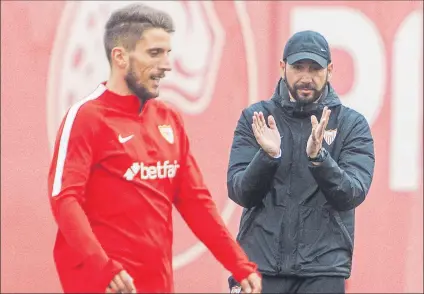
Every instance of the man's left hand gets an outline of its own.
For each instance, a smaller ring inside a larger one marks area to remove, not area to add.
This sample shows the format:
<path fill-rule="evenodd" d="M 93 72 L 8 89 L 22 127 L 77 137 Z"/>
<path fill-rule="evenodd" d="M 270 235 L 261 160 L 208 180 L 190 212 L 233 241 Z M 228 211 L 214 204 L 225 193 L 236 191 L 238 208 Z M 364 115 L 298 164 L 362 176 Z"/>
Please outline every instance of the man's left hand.
<path fill-rule="evenodd" d="M 311 134 L 307 142 L 306 152 L 309 158 L 315 158 L 322 147 L 322 143 L 324 135 L 325 130 L 327 126 L 331 112 L 326 105 L 326 107 L 324 107 L 320 122 L 318 122 L 317 117 L 314 115 L 311 116 L 312 129 Z"/>
<path fill-rule="evenodd" d="M 240 282 L 241 288 L 242 293 L 261 293 L 262 289 L 262 280 L 260 276 L 256 273 L 252 273 L 245 279 Z"/>

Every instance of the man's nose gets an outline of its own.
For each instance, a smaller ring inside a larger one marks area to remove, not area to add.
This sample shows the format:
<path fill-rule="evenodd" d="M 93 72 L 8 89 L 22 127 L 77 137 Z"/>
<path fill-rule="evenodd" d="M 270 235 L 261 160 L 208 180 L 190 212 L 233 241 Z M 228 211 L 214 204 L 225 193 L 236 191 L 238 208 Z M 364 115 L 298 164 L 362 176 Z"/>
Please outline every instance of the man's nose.
<path fill-rule="evenodd" d="M 301 77 L 300 81 L 304 83 L 308 83 L 312 82 L 312 77 L 308 72 L 304 72 Z"/>
<path fill-rule="evenodd" d="M 170 71 L 172 70 L 171 63 L 169 56 L 165 55 L 167 56 L 164 56 L 164 57 L 159 65 L 159 68 L 162 70 L 166 71 Z"/>

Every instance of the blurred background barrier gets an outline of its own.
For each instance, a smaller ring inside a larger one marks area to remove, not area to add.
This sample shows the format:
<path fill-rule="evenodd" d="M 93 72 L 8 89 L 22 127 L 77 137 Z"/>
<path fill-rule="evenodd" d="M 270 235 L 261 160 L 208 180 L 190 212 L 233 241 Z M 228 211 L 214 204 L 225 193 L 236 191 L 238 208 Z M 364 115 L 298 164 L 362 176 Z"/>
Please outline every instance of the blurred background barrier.
<path fill-rule="evenodd" d="M 423 292 L 423 184 L 422 175 L 423 11 L 423 1 L 268 1 L 169 1 L 156 1 L 148 4 L 171 12 L 178 27 L 174 37 L 173 62 L 174 70 L 162 85 L 161 98 L 174 104 L 182 112 L 191 140 L 192 148 L 220 210 L 232 233 L 236 234 L 241 210 L 226 198 L 226 170 L 233 131 L 242 109 L 251 103 L 270 97 L 278 78 L 278 64 L 285 42 L 292 33 L 305 29 L 317 30 L 327 37 L 332 48 L 335 69 L 333 84 L 345 104 L 363 113 L 371 125 L 376 147 L 376 170 L 372 188 L 366 201 L 357 209 L 355 247 L 352 276 L 347 282 L 347 291 L 351 293 L 366 292 L 394 293 L 409 292 Z M 47 174 L 55 132 L 67 108 L 87 94 L 108 77 L 108 66 L 102 43 L 103 26 L 111 11 L 129 2 L 1 1 L 1 292 L 61 292 L 52 257 L 56 226 L 50 212 L 47 193 Z M 227 272 L 197 240 L 175 212 L 174 259 L 176 292 L 227 292 Z"/>

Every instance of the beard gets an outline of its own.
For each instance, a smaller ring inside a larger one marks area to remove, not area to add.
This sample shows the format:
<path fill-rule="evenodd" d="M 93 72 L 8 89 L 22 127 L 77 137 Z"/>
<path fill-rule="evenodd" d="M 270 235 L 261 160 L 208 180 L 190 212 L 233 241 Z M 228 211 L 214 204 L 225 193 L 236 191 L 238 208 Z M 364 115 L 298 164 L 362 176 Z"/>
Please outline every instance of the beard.
<path fill-rule="evenodd" d="M 287 86 L 288 90 L 293 98 L 296 102 L 302 105 L 304 105 L 316 102 L 321 96 L 324 91 L 327 84 L 328 78 L 328 74 L 327 74 L 325 82 L 323 86 L 319 90 L 317 87 L 313 82 L 309 83 L 297 83 L 292 86 L 287 82 L 287 78 L 285 74 L 285 82 Z M 312 94 L 307 96 L 297 94 L 301 90 L 309 90 L 313 93 Z"/>
<path fill-rule="evenodd" d="M 156 98 L 159 94 L 150 92 L 147 88 L 140 83 L 135 72 L 133 68 L 132 62 L 130 59 L 130 67 L 127 74 L 126 73 L 125 80 L 126 82 L 128 87 L 134 94 L 136 96 L 141 100 L 142 104 L 143 104 L 150 99 Z"/>

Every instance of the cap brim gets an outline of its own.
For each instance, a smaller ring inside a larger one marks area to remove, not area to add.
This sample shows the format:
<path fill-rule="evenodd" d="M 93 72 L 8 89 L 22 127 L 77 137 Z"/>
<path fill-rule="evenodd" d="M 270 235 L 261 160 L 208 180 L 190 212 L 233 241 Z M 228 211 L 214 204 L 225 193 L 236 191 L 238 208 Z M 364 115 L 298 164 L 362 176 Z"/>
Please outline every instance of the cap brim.
<path fill-rule="evenodd" d="M 328 63 L 326 59 L 314 53 L 306 52 L 299 52 L 301 53 L 296 53 L 291 55 L 287 57 L 287 63 L 291 65 L 296 62 L 307 59 L 310 60 L 314 61 L 324 68 L 328 66 Z"/>

